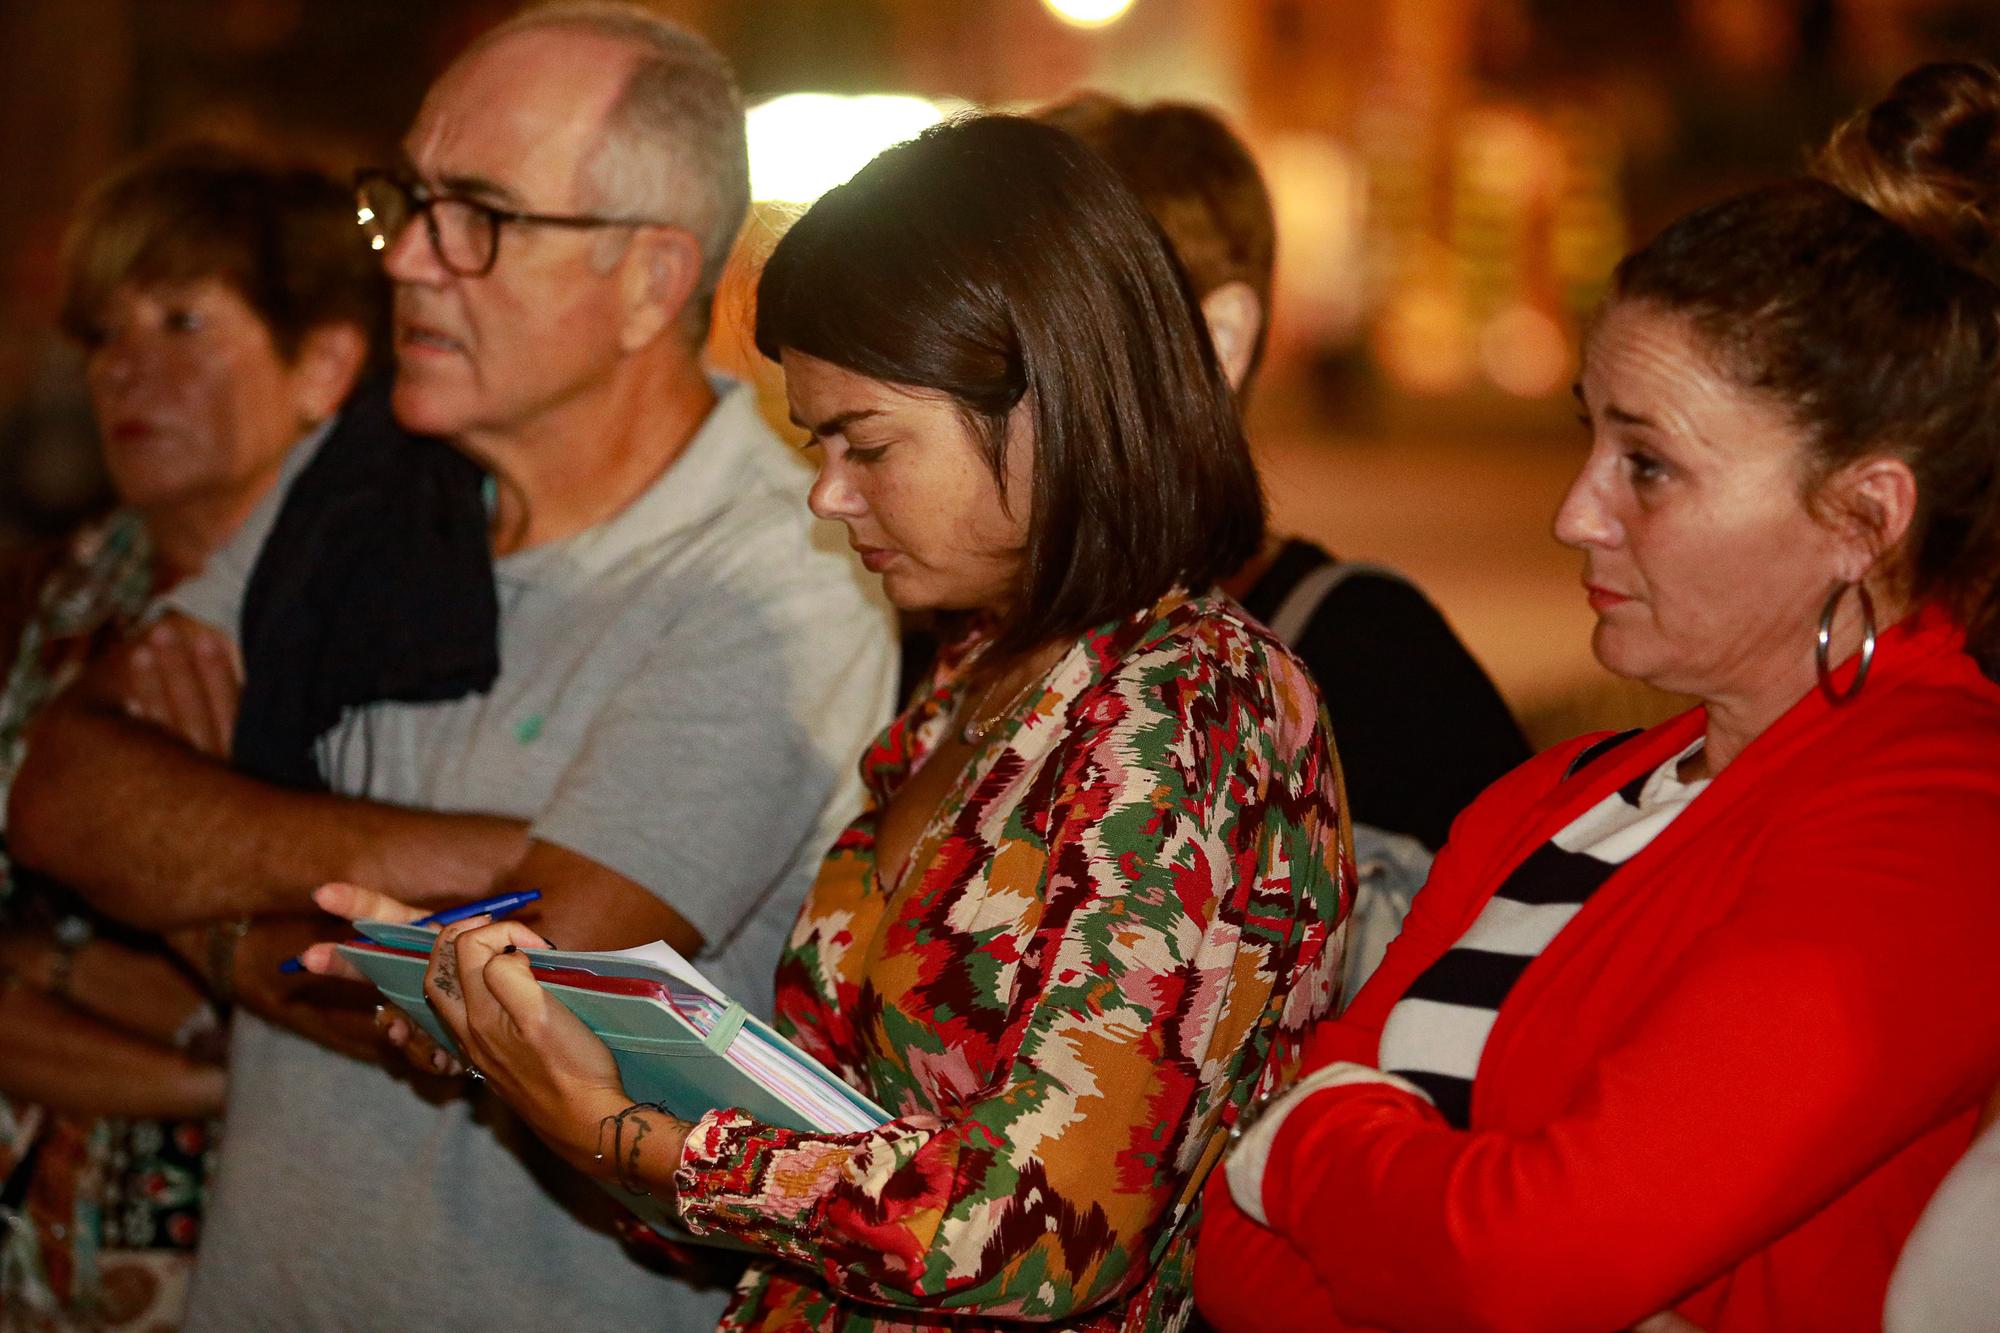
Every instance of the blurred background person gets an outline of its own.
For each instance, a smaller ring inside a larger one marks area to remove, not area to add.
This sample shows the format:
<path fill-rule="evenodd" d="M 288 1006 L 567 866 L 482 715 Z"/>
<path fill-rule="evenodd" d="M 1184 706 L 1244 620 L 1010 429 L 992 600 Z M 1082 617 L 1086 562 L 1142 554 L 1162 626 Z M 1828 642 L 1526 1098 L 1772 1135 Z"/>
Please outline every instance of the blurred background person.
<path fill-rule="evenodd" d="M 228 147 L 197 142 L 129 162 L 100 184 L 79 209 L 65 245 L 63 326 L 85 351 L 92 406 L 118 508 L 63 540 L 17 553 L 8 564 L 0 610 L 0 808 L 37 708 L 93 658 L 126 635 L 152 596 L 197 573 L 274 483 L 288 448 L 332 419 L 362 372 L 385 308 L 385 286 L 355 235 L 350 192 L 320 173 Z M 200 1220 L 204 1181 L 224 1084 L 215 1004 L 160 940 L 106 921 L 51 881 L 0 859 L 0 1162 L 6 1223 L 0 1327 L 146 1327 L 174 1325 Z M 135 708 L 168 720 L 154 680 L 134 680 Z"/>
<path fill-rule="evenodd" d="M 1209 1198 L 1199 1280 L 1203 1308 L 1222 1329 L 1322 1328 L 1603 1330 L 1671 1311 L 1709 1333 L 1876 1327 L 1897 1249 L 1971 1133 L 2000 1068 L 2000 980 L 1990 956 L 2000 932 L 2000 687 L 2000 288 L 1980 270 L 2000 225 L 2000 73 L 1966 63 L 1920 67 L 1835 135 L 1812 177 L 1769 186 L 1693 211 L 1621 263 L 1587 346 L 1579 388 L 1591 449 L 1554 522 L 1557 538 L 1582 552 L 1595 652 L 1608 669 L 1700 700 L 1700 707 L 1642 733 L 1588 736 L 1555 747 L 1498 783 L 1463 816 L 1383 965 L 1346 1014 L 1314 1037 L 1307 1077 L 1250 1129 Z"/>
<path fill-rule="evenodd" d="M 812 208 L 780 242 L 758 285 L 758 346 L 784 367 L 791 409 L 820 456 L 813 511 L 840 520 L 897 607 L 974 614 L 905 712 L 861 757 L 870 801 L 829 850 L 778 968 L 778 1026 L 894 1118 L 861 1134 L 793 1132 L 721 1107 L 689 1125 L 624 1093 L 608 1050 L 501 951 L 541 941 L 522 923 L 445 931 L 434 954 L 426 994 L 482 1077 L 578 1170 L 677 1200 L 690 1230 L 749 1243 L 759 1254 L 724 1324 L 731 1329 L 990 1329 L 1019 1322 L 1092 1332 L 1185 1326 L 1193 1210 L 1231 1122 L 1293 1059 L 1295 1033 L 1332 1006 L 1348 885 L 1338 768 L 1311 679 L 1290 653 L 1213 586 L 1262 540 L 1262 506 L 1231 397 L 1167 247 L 1107 166 L 1068 136 L 1020 117 L 962 119 L 888 151 Z M 389 906 L 359 894 L 341 904 L 372 916 Z M 607 1161 L 597 1135 L 615 1122 L 619 1138 Z"/>
<path fill-rule="evenodd" d="M 1886 1333 L 1990 1333 L 2000 1316 L 2000 1265 L 1995 1265 L 1994 1244 L 2000 1233 L 2000 1126 L 2000 1092 L 1987 1103 L 1980 1134 L 1944 1180 L 1911 1233 L 1892 1276 L 1882 1322 Z"/>
<path fill-rule="evenodd" d="M 1484 788 L 1530 756 L 1526 741 L 1498 691 L 1437 609 L 1411 581 L 1387 566 L 1338 559 L 1314 541 L 1276 533 L 1222 585 L 1301 657 L 1313 675 L 1332 720 L 1352 819 L 1360 889 L 1348 933 L 1345 987 L 1350 995 L 1379 961 L 1456 815 Z M 1037 117 L 1070 132 L 1105 158 L 1163 229 L 1193 286 L 1217 355 L 1242 408 L 1264 357 L 1272 299 L 1277 231 L 1265 182 L 1249 150 L 1214 111 L 1196 105 L 1165 102 L 1135 106 L 1105 94 L 1087 93 L 1045 109 Z"/>

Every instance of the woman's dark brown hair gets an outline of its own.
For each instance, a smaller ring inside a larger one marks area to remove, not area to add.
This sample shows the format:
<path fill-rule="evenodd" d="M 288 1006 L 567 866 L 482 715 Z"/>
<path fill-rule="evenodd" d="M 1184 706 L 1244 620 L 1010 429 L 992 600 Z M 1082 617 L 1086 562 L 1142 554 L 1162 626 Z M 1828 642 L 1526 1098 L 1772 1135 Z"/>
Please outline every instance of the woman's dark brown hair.
<path fill-rule="evenodd" d="M 1200 591 L 1256 553 L 1264 531 L 1262 498 L 1225 378 L 1214 359 L 1195 300 L 1157 227 L 1104 161 L 1062 131 L 1018 117 L 982 116 L 950 122 L 883 153 L 847 183 L 824 195 L 781 239 L 759 278 L 756 345 L 771 360 L 792 349 L 873 379 L 945 394 L 959 404 L 1000 478 L 1008 413 L 1025 400 L 1033 428 L 1034 468 L 1021 590 L 994 647 L 999 657 L 1138 611 L 1178 584 Z"/>
<path fill-rule="evenodd" d="M 1611 299 L 1644 302 L 1687 317 L 1719 360 L 1738 380 L 1785 405 L 1808 436 L 1812 467 L 1804 480 L 1809 504 L 1823 480 L 1861 458 L 1893 456 L 1907 463 L 1917 482 L 1917 508 L 1907 537 L 1884 558 L 1913 599 L 1938 598 L 1954 606 L 1988 675 L 2000 668 L 2000 613 L 1995 586 L 2000 567 L 2000 288 L 1982 270 L 2000 224 L 2000 74 L 1983 64 L 1924 65 L 1903 77 L 1885 98 L 1841 126 L 1815 160 L 1814 175 L 1742 194 L 1688 214 L 1619 265 Z"/>
<path fill-rule="evenodd" d="M 1106 159 L 1164 230 L 1200 298 L 1229 282 L 1244 282 L 1256 294 L 1262 314 L 1240 396 L 1246 396 L 1265 353 L 1272 299 L 1277 226 L 1264 178 L 1248 148 L 1213 110 L 1196 104 L 1165 101 L 1136 106 L 1103 93 L 1087 92 L 1036 112 L 1035 118 L 1072 134 Z"/>
<path fill-rule="evenodd" d="M 113 291 L 121 285 L 221 280 L 243 299 L 267 326 L 279 355 L 290 362 L 308 331 L 330 324 L 352 323 L 379 349 L 386 315 L 386 285 L 378 264 L 361 240 L 352 191 L 321 172 L 216 143 L 192 142 L 167 147 L 126 163 L 91 189 L 73 218 L 64 244 L 62 328 L 86 346 L 100 338 L 99 323 Z"/>

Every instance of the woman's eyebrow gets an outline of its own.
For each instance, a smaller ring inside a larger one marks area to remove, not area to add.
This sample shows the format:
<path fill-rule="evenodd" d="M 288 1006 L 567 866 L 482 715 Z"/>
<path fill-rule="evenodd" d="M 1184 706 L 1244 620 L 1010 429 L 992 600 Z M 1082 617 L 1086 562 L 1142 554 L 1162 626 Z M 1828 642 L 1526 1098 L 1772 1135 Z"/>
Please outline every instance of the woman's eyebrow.
<path fill-rule="evenodd" d="M 792 424 L 808 431 L 815 436 L 819 436 L 838 433 L 854 422 L 881 415 L 881 409 L 858 409 L 834 415 L 816 424 L 810 424 L 800 419 L 796 411 L 788 412 Z"/>

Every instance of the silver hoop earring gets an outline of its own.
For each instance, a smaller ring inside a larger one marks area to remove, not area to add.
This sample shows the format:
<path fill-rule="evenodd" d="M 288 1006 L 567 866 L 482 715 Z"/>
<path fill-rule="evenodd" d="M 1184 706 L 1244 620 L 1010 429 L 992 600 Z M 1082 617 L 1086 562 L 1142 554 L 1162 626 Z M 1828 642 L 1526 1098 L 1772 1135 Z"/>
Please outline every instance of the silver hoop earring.
<path fill-rule="evenodd" d="M 1876 650 L 1877 634 L 1872 598 L 1861 582 L 1837 584 L 1823 607 L 1815 641 L 1815 662 L 1819 687 L 1831 703 L 1837 706 L 1850 702 L 1862 691 Z M 1856 673 L 1845 693 L 1834 691 L 1832 684 L 1831 642 L 1833 621 L 1841 600 L 1851 588 L 1857 594 L 1863 625 L 1863 636 Z"/>

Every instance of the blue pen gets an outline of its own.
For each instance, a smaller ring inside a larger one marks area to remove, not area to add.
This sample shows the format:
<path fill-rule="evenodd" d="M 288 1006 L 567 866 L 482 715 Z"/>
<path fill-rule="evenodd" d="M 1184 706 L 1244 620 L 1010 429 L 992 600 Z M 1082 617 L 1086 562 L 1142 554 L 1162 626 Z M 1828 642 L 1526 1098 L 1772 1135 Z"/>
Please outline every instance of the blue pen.
<path fill-rule="evenodd" d="M 530 889 L 491 897 L 428 915 L 409 923 L 414 926 L 444 926 L 484 914 L 498 918 L 516 911 L 536 901 L 542 896 L 541 891 Z M 283 974 L 295 974 L 305 970 L 301 957 L 293 957 L 281 963 L 278 970 Z"/>
<path fill-rule="evenodd" d="M 484 914 L 490 914 L 496 918 L 513 912 L 539 899 L 542 895 L 540 890 L 530 889 L 487 898 L 426 916 L 408 924 L 419 926 L 443 926 Z"/>

